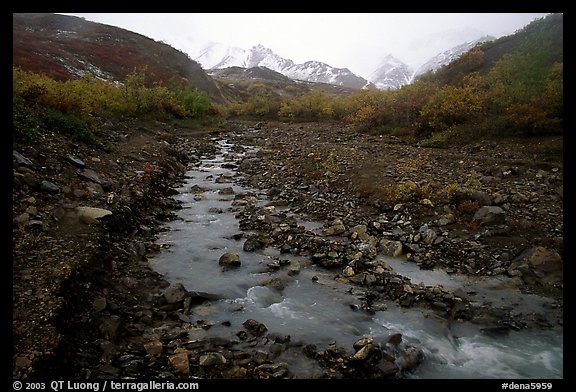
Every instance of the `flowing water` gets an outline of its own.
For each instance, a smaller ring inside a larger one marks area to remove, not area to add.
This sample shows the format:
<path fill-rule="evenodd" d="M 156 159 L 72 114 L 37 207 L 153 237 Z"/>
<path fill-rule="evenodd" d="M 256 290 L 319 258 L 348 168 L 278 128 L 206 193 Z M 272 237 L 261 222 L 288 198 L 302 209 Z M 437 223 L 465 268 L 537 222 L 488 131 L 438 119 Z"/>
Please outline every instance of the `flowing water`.
<path fill-rule="evenodd" d="M 270 273 L 266 266 L 280 257 L 280 251 L 269 248 L 253 252 L 243 252 L 243 241 L 235 239 L 240 232 L 235 213 L 241 208 L 233 204 L 235 195 L 254 192 L 260 204 L 266 203 L 265 194 L 235 184 L 237 176 L 229 162 L 239 161 L 250 148 L 239 149 L 222 139 L 213 139 L 219 149 L 215 157 L 203 157 L 201 164 L 186 174 L 186 180 L 175 197 L 182 202 L 182 209 L 177 212 L 179 219 L 169 223 L 159 242 L 170 245 L 150 261 L 152 268 L 161 273 L 172 283 L 180 282 L 190 291 L 208 293 L 220 299 L 195 307 L 191 316 L 191 322 L 208 321 L 214 326 L 203 333 L 230 338 L 233 331 L 241 330 L 244 320 L 254 319 L 267 326 L 269 334 L 289 335 L 291 340 L 315 344 L 320 347 L 336 342 L 338 346 L 350 348 L 359 337 L 370 336 L 383 345 L 391 334 L 402 333 L 403 342 L 422 348 L 426 357 L 423 363 L 407 377 L 414 378 L 525 378 L 552 379 L 563 378 L 563 329 L 511 331 L 504 336 L 492 336 L 482 333 L 480 325 L 458 321 L 447 327 L 445 320 L 424 309 L 406 309 L 398 307 L 394 302 L 386 303 L 387 310 L 370 314 L 359 310 L 361 290 L 334 281 L 334 274 L 310 263 L 297 274 L 290 275 L 286 268 Z M 543 312 L 550 303 L 548 299 L 532 295 L 523 295 L 507 286 L 505 279 L 493 278 L 473 281 L 469 278 L 439 271 L 422 271 L 414 263 L 392 258 L 384 258 L 394 271 L 410 278 L 412 282 L 443 286 L 447 290 L 461 290 L 469 295 L 470 301 L 513 307 L 520 312 Z M 289 364 L 295 377 L 308 378 L 318 369 L 316 364 L 296 350 L 283 352 L 281 359 Z M 224 271 L 218 262 L 221 255 L 233 251 L 240 254 L 242 267 Z M 266 282 L 275 277 L 280 278 L 285 287 L 281 292 Z M 302 225 L 312 230 L 321 228 L 321 223 L 301 221 Z M 283 253 L 281 259 L 297 262 L 303 258 Z M 231 187 L 234 193 L 222 191 Z"/>

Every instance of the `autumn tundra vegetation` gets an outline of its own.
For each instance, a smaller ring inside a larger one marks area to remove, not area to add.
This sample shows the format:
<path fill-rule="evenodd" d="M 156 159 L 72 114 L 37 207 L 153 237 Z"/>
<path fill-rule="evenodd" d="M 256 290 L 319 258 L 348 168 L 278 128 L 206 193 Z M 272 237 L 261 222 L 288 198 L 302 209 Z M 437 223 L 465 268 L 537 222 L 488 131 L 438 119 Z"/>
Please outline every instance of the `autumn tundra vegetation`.
<path fill-rule="evenodd" d="M 15 66 L 13 70 L 14 138 L 30 138 L 36 133 L 50 128 L 59 129 L 84 142 L 97 143 L 99 124 L 110 118 L 145 117 L 176 121 L 190 120 L 220 124 L 233 117 L 298 121 L 340 121 L 351 125 L 358 130 L 372 133 L 410 136 L 419 139 L 424 146 L 436 147 L 484 137 L 561 134 L 563 121 L 563 72 L 562 39 L 558 40 L 558 20 L 562 15 L 553 15 L 542 20 L 537 20 L 512 36 L 481 44 L 444 68 L 421 76 L 412 83 L 395 90 L 378 90 L 370 89 L 335 93 L 321 87 L 298 89 L 287 87 L 284 95 L 263 80 L 236 81 L 235 89 L 243 88 L 242 93 L 217 103 L 204 91 L 178 83 L 158 83 L 145 65 L 133 69 L 122 82 L 110 82 L 87 73 L 82 78 L 59 80 Z M 230 81 L 219 81 L 222 91 Z M 507 50 L 510 41 L 515 41 L 514 50 Z"/>

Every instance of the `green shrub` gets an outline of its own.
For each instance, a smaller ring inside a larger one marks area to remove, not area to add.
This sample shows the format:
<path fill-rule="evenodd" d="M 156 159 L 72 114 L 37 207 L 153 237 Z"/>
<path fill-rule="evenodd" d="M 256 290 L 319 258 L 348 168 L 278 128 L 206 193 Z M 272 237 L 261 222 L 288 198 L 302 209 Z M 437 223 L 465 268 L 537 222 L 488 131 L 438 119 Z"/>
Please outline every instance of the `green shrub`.
<path fill-rule="evenodd" d="M 54 131 L 69 136 L 74 140 L 85 143 L 90 145 L 94 145 L 98 144 L 98 139 L 91 130 L 87 122 L 74 115 L 69 114 L 65 114 L 56 110 L 45 108 L 40 113 L 40 117 L 42 122 L 42 126 L 47 130 Z"/>
<path fill-rule="evenodd" d="M 39 133 L 41 125 L 41 121 L 39 120 L 35 110 L 28 105 L 26 103 L 22 98 L 15 96 L 13 98 L 13 139 L 16 141 L 23 141 L 28 142 L 34 139 Z"/>

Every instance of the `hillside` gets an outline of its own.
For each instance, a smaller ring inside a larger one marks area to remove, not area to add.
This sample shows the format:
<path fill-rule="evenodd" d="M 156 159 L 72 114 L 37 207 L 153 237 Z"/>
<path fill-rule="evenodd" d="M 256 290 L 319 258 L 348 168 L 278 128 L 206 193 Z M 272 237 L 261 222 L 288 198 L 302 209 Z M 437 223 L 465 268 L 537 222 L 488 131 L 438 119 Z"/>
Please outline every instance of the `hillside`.
<path fill-rule="evenodd" d="M 217 102 L 223 101 L 223 97 L 215 83 L 203 70 L 200 65 L 185 54 L 164 43 L 156 41 L 142 35 L 120 28 L 88 21 L 76 17 L 52 14 L 13 14 L 13 65 L 38 73 L 43 73 L 57 80 L 68 80 L 90 73 L 101 79 L 112 81 L 122 81 L 136 68 L 146 67 L 154 82 L 164 85 L 176 84 L 194 87 L 207 93 Z"/>
<path fill-rule="evenodd" d="M 524 56 L 530 59 L 534 66 L 541 69 L 548 67 L 555 62 L 563 62 L 563 14 L 552 14 L 547 17 L 536 20 L 514 34 L 505 36 L 495 40 L 485 42 L 472 49 L 482 53 L 481 59 L 477 56 L 464 56 L 435 71 L 422 75 L 419 79 L 436 81 L 441 84 L 451 84 L 458 83 L 463 76 L 475 71 L 485 75 L 489 73 L 498 61 L 507 56 Z"/>

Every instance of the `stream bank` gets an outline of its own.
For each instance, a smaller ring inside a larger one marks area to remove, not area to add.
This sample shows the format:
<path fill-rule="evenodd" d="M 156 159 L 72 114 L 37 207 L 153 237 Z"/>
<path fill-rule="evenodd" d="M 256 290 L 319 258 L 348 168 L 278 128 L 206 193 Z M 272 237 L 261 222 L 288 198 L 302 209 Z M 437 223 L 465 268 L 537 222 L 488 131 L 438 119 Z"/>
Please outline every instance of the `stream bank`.
<path fill-rule="evenodd" d="M 206 300 L 214 301 L 203 293 L 186 291 L 167 298 L 165 294 L 170 284 L 158 274 L 147 270 L 149 259 L 162 250 L 156 240 L 163 231 L 162 225 L 173 218 L 172 212 L 176 206 L 170 200 L 179 184 L 184 168 L 200 161 L 202 155 L 215 154 L 216 148 L 210 138 L 227 136 L 229 132 L 219 131 L 211 135 L 191 138 L 171 138 L 164 132 L 149 132 L 149 137 L 141 137 L 142 145 L 151 154 L 132 161 L 137 168 L 126 181 L 118 181 L 106 190 L 124 189 L 121 184 L 130 184 L 129 200 L 137 200 L 146 194 L 152 198 L 146 203 L 120 203 L 109 206 L 114 218 L 109 219 L 109 227 L 93 238 L 105 238 L 94 246 L 101 251 L 92 261 L 98 268 L 86 268 L 86 263 L 70 270 L 75 273 L 65 278 L 57 296 L 67 298 L 66 310 L 55 318 L 66 322 L 55 322 L 57 330 L 63 324 L 73 326 L 53 352 L 45 354 L 52 360 L 40 360 L 41 366 L 31 369 L 35 359 L 43 355 L 19 349 L 15 356 L 14 374 L 19 377 L 48 375 L 69 378 L 171 377 L 230 378 L 288 378 L 294 376 L 282 361 L 275 361 L 270 353 L 281 353 L 282 347 L 291 345 L 281 336 L 269 336 L 262 332 L 266 325 L 254 320 L 242 326 L 249 349 L 236 347 L 232 339 L 193 337 L 198 325 L 192 327 L 186 315 L 186 310 Z M 318 197 L 297 194 L 298 187 L 306 191 L 306 177 L 295 178 L 301 168 L 297 166 L 287 175 L 288 166 L 281 163 L 300 164 L 298 150 L 303 144 L 293 142 L 290 153 L 276 151 L 276 159 L 247 163 L 240 167 L 250 184 L 280 197 L 276 204 L 289 202 L 297 206 L 296 214 L 306 214 L 316 221 L 326 222 L 326 229 L 338 231 L 340 218 L 349 236 L 355 232 L 349 230 L 367 221 L 347 212 L 356 205 L 350 193 L 340 193 L 347 200 L 339 200 L 338 192 Z M 386 372 L 397 375 L 393 369 L 378 369 L 374 365 L 381 363 L 373 343 L 365 341 L 357 344 L 359 352 L 364 347 L 365 362 L 351 359 L 353 351 L 343 351 L 337 346 L 322 348 L 306 346 L 304 362 L 312 359 L 318 366 L 312 377 L 353 378 L 381 377 Z M 528 201 L 538 208 L 530 213 L 534 221 L 541 223 L 542 229 L 557 230 L 558 198 L 558 166 L 548 162 L 546 169 L 528 169 L 523 172 L 554 186 L 547 192 L 531 196 Z M 311 129 L 288 125 L 281 127 L 265 125 L 266 134 L 248 133 L 242 137 L 242 144 L 253 145 L 256 140 L 285 148 L 289 146 L 287 135 L 294 136 L 296 140 Z M 519 317 L 510 308 L 501 315 L 506 324 L 491 331 L 506 333 L 532 325 L 532 320 L 525 314 Z M 547 250 L 554 249 L 559 239 L 542 237 L 539 226 L 525 223 L 527 240 L 522 246 L 547 244 Z M 372 284 L 373 276 L 359 265 L 336 279 L 342 283 Z M 325 252 L 317 252 L 314 262 L 325 268 L 343 268 L 344 257 L 330 257 L 331 248 Z M 556 294 L 552 308 L 557 315 L 562 313 L 561 287 L 554 282 L 549 286 L 541 287 L 532 279 L 534 291 L 546 291 Z M 181 164 L 142 180 L 143 174 L 153 174 L 170 155 Z M 383 298 L 376 289 L 368 300 L 351 305 L 375 308 Z M 249 218 L 252 213 L 247 209 L 243 230 L 258 230 L 257 225 L 271 223 Z M 420 301 L 429 301 L 439 294 L 433 292 L 428 300 L 426 294 L 417 291 L 405 305 L 414 306 Z M 326 132 L 322 137 L 329 135 L 333 141 L 351 143 L 350 135 L 342 130 L 336 130 L 333 135 Z M 70 247 L 64 246 L 64 254 L 74 258 L 74 254 L 88 256 L 90 247 L 85 246 L 72 252 Z M 404 279 L 389 284 L 397 290 L 398 299 L 407 294 Z M 506 249 L 510 253 L 508 261 L 521 254 L 518 240 Z M 155 146 L 167 144 L 185 151 L 185 158 L 173 153 L 174 149 L 164 150 Z M 466 250 L 475 249 L 481 262 L 486 257 L 478 246 L 464 241 Z M 558 326 L 558 317 L 547 320 L 536 320 L 543 327 Z M 356 230 L 356 237 L 370 236 L 374 226 L 368 219 L 368 234 L 361 229 Z M 374 141 L 361 135 L 353 135 L 369 147 Z M 115 172 L 101 167 L 96 170 L 113 178 Z M 158 214 L 151 219 L 149 214 L 155 204 L 159 207 Z M 86 161 L 94 152 L 75 153 Z M 98 196 L 85 200 L 74 195 L 75 200 L 90 201 L 97 205 Z M 101 231 L 86 228 L 85 238 Z M 30 196 L 20 198 L 22 207 L 30 203 Z M 371 364 L 367 367 L 350 366 L 350 362 Z M 154 193 L 151 189 L 163 183 L 162 192 Z M 242 135 L 251 128 L 264 128 L 239 126 Z M 316 211 L 332 211 L 331 216 L 322 216 Z M 77 238 L 78 231 L 70 231 L 70 238 Z M 65 179 L 51 179 L 56 183 L 65 184 Z M 107 206 L 104 192 L 100 206 Z M 532 264 L 526 264 L 525 270 L 527 277 Z M 388 221 L 408 220 L 392 216 Z M 406 243 L 414 248 L 414 236 Z M 440 311 L 450 308 L 436 304 Z M 550 200 L 550 204 L 540 207 L 540 203 Z M 540 222 L 539 218 L 545 214 L 549 218 Z M 49 197 L 62 198 L 63 192 Z M 316 162 L 310 174 L 319 169 Z M 524 185 L 519 180 L 515 191 Z M 32 300 L 35 294 L 24 292 Z M 291 249 L 302 244 L 288 244 Z M 258 170 L 261 175 L 248 176 Z M 28 221 L 27 227 L 38 227 Z M 121 158 L 110 157 L 111 163 Z M 259 150 L 266 151 L 265 143 Z M 382 226 L 387 223 L 374 220 Z M 482 239 L 494 237 L 486 234 Z M 344 350 L 353 350 L 349 345 Z M 126 171 L 125 167 L 116 170 Z M 24 276 L 36 276 L 29 273 Z"/>

